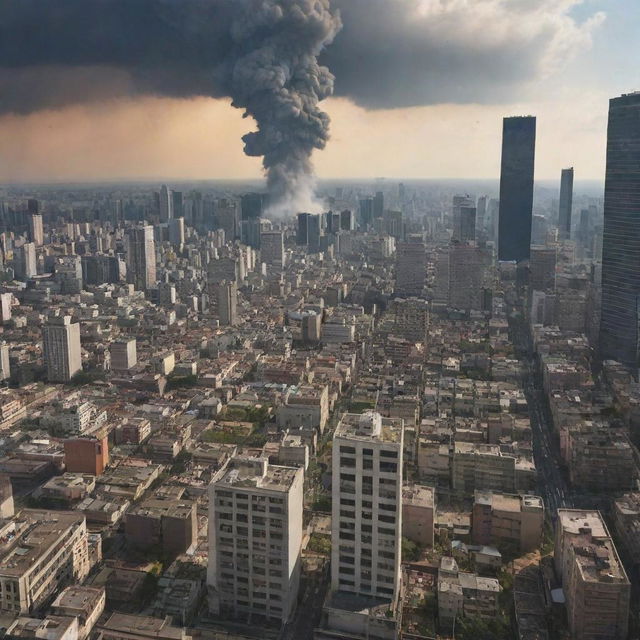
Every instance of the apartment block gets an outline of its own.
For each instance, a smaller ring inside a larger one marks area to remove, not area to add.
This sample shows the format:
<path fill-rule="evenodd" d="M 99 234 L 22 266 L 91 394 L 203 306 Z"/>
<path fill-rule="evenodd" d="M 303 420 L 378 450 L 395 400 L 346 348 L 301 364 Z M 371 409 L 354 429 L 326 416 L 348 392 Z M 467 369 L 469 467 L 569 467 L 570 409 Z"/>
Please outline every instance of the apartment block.
<path fill-rule="evenodd" d="M 209 560 L 208 571 L 209 605 L 211 613 L 246 620 L 262 620 L 279 626 L 290 620 L 295 610 L 300 576 L 303 512 L 303 469 L 269 465 L 265 458 L 232 458 L 209 487 Z"/>
<path fill-rule="evenodd" d="M 544 523 L 544 508 L 542 499 L 538 496 L 524 495 L 515 495 L 484 491 L 475 491 L 472 515 L 472 539 L 474 543 L 479 545 L 508 546 L 520 552 L 529 552 L 539 547 L 542 539 Z"/>
<path fill-rule="evenodd" d="M 16 614 L 26 614 L 40 607 L 61 586 L 81 582 L 86 578 L 90 569 L 88 539 L 85 517 L 79 513 L 60 511 L 30 510 L 24 510 L 14 519 L 3 523 L 0 534 L 0 610 Z"/>
<path fill-rule="evenodd" d="M 434 488 L 415 484 L 403 486 L 402 497 L 402 536 L 419 545 L 432 547 L 434 542 L 434 516 L 436 501 Z"/>
<path fill-rule="evenodd" d="M 71 317 L 66 316 L 57 318 L 52 318 L 49 323 L 43 327 L 43 351 L 44 359 L 47 369 L 47 378 L 49 382 L 69 382 L 73 376 L 82 370 L 80 331 L 80 324 L 71 322 Z"/>
<path fill-rule="evenodd" d="M 640 565 L 640 493 L 636 492 L 632 492 L 624 495 L 613 502 L 613 519 L 616 535 L 633 565 Z"/>
<path fill-rule="evenodd" d="M 370 411 L 362 414 L 344 414 L 334 433 L 332 469 L 332 533 L 331 592 L 324 609 L 323 628 L 337 632 L 350 633 L 356 637 L 369 637 L 373 634 L 382 638 L 394 638 L 401 578 L 400 573 L 402 522 L 403 427 L 401 422 L 385 419 L 378 413 Z M 381 609 L 385 609 L 386 623 L 381 622 Z"/>
<path fill-rule="evenodd" d="M 627 639 L 630 595 L 630 583 L 600 512 L 564 509 L 558 509 L 554 555 L 557 575 L 561 578 L 566 604 L 569 629 L 574 640 L 622 640 Z"/>

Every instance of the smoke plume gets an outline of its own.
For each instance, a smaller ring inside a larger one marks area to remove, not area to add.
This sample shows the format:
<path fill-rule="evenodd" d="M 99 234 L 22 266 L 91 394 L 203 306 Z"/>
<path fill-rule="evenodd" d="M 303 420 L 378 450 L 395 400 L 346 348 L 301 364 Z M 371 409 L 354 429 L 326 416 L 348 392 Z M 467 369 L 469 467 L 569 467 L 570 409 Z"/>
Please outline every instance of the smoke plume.
<path fill-rule="evenodd" d="M 59 108 L 67 104 L 113 97 L 153 94 L 177 97 L 211 96 L 232 98 L 232 103 L 257 121 L 257 130 L 243 137 L 246 154 L 263 158 L 272 209 L 276 214 L 313 207 L 312 151 L 324 148 L 329 136 L 329 119 L 318 104 L 333 92 L 333 75 L 316 59 L 341 28 L 340 16 L 329 7 L 329 0 L 3 0 L 0 6 L 0 113 L 25 113 L 48 108 Z"/>

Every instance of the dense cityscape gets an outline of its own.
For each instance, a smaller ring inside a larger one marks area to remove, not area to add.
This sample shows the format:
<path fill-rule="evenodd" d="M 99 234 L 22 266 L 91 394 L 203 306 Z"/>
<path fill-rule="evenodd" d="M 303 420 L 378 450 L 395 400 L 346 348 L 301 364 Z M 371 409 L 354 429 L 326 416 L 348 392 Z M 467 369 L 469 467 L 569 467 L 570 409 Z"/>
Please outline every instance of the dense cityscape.
<path fill-rule="evenodd" d="M 640 93 L 611 100 L 605 197 L 574 189 L 572 168 L 561 170 L 560 190 L 534 187 L 536 117 L 504 118 L 501 184 L 481 184 L 482 193 L 467 193 L 462 185 L 424 182 L 320 185 L 325 212 L 270 219 L 267 193 L 242 191 L 238 185 L 108 185 L 6 186 L 1 195 L 2 252 L 0 392 L 2 500 L 0 575 L 2 626 L 8 637 L 60 640 L 156 638 L 410 639 L 429 638 L 626 638 L 638 632 L 637 564 L 640 560 L 638 334 L 639 240 L 635 181 L 629 181 L 640 145 Z"/>
<path fill-rule="evenodd" d="M 640 5 L 629 0 L 150 0 L 1 0 L 0 13 L 0 640 L 639 640 L 640 630 L 640 95 L 635 63 Z"/>

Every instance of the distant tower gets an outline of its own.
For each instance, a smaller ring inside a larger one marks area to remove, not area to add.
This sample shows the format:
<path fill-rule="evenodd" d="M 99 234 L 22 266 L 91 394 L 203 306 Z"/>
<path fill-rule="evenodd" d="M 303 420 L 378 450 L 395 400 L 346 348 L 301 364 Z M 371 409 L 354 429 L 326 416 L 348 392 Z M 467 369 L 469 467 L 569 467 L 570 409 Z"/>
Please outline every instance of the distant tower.
<path fill-rule="evenodd" d="M 283 267 L 285 263 L 284 236 L 283 231 L 263 231 L 261 234 L 261 256 L 262 262 L 275 267 Z"/>
<path fill-rule="evenodd" d="M 407 297 L 421 297 L 424 292 L 425 283 L 427 272 L 427 258 L 426 247 L 420 235 L 409 236 L 406 242 L 398 243 L 396 254 L 396 282 L 394 292 L 396 296 Z"/>
<path fill-rule="evenodd" d="M 29 240 L 37 246 L 42 246 L 44 242 L 43 220 L 42 215 L 37 214 L 33 214 L 29 216 Z"/>
<path fill-rule="evenodd" d="M 176 247 L 180 247 L 185 243 L 185 238 L 184 217 L 177 217 L 172 219 L 169 223 L 169 239 L 170 243 Z"/>
<path fill-rule="evenodd" d="M 562 169 L 561 176 L 561 184 L 559 210 L 559 230 L 561 239 L 570 239 L 571 233 L 571 221 L 573 194 L 574 170 L 573 168 Z"/>
<path fill-rule="evenodd" d="M 27 280 L 37 275 L 37 266 L 36 247 L 34 243 L 30 242 L 23 245 L 14 251 L 14 273 L 17 280 Z"/>
<path fill-rule="evenodd" d="M 360 228 L 364 230 L 368 229 L 372 225 L 373 215 L 373 198 L 369 197 L 360 199 L 359 204 L 360 224 Z"/>
<path fill-rule="evenodd" d="M 145 226 L 129 229 L 127 233 L 128 240 L 127 263 L 127 273 L 128 281 L 134 284 L 135 288 L 140 291 L 145 291 L 155 286 L 157 278 L 156 273 L 156 264 L 154 231 L 152 225 L 143 225 Z"/>
<path fill-rule="evenodd" d="M 219 320 L 221 325 L 233 325 L 237 323 L 237 285 L 233 282 L 229 282 L 223 281 L 216 287 Z"/>
<path fill-rule="evenodd" d="M 47 369 L 47 377 L 49 382 L 69 382 L 75 374 L 82 370 L 80 334 L 80 323 L 72 323 L 69 315 L 64 317 L 52 318 L 48 324 L 43 327 L 43 344 L 44 358 Z"/>
<path fill-rule="evenodd" d="M 602 259 L 602 301 L 600 335 L 600 351 L 602 359 L 614 359 L 628 366 L 637 375 L 640 364 L 640 159 L 640 92 L 615 98 L 610 101 L 608 130 Z"/>
<path fill-rule="evenodd" d="M 503 124 L 502 158 L 501 169 L 499 215 L 499 248 L 498 252 L 500 261 L 514 261 L 518 262 L 529 259 L 530 252 L 533 197 L 536 126 L 536 118 L 531 116 L 505 118 Z"/>
<path fill-rule="evenodd" d="M 453 199 L 453 240 L 462 243 L 466 243 L 475 241 L 476 222 L 476 208 L 472 199 L 467 195 L 456 195 Z"/>
<path fill-rule="evenodd" d="M 162 185 L 159 196 L 159 206 L 160 222 L 167 222 L 174 218 L 173 206 L 174 204 L 172 192 L 168 189 L 166 185 Z"/>
<path fill-rule="evenodd" d="M 384 195 L 382 191 L 377 191 L 373 199 L 373 218 L 382 218 L 384 211 Z"/>
<path fill-rule="evenodd" d="M 296 244 L 299 246 L 306 246 L 309 241 L 309 219 L 312 214 L 306 213 L 297 213 L 297 221 Z"/>

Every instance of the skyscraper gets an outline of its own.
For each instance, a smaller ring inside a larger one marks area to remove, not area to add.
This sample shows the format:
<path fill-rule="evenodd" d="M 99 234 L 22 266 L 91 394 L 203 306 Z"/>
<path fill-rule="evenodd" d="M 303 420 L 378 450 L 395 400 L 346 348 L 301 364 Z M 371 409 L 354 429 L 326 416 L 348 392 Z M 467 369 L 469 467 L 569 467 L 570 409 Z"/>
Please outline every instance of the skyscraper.
<path fill-rule="evenodd" d="M 384 195 L 382 191 L 377 191 L 373 199 L 373 218 L 382 218 L 384 211 Z"/>
<path fill-rule="evenodd" d="M 137 290 L 144 291 L 153 287 L 156 283 L 156 262 L 154 233 L 153 226 L 149 225 L 143 225 L 145 226 L 129 229 L 127 233 L 128 242 L 127 259 L 127 273 L 128 281 L 133 284 Z"/>
<path fill-rule="evenodd" d="M 398 243 L 396 255 L 396 280 L 394 293 L 398 296 L 409 297 L 413 296 L 420 297 L 424 294 L 424 290 L 427 271 L 427 258 L 426 247 L 420 235 L 410 235 L 406 242 Z"/>
<path fill-rule="evenodd" d="M 70 316 L 51 318 L 49 323 L 43 327 L 43 355 L 47 370 L 47 377 L 49 382 L 69 382 L 75 374 L 82 370 L 80 334 L 80 323 L 72 323 Z"/>
<path fill-rule="evenodd" d="M 611 99 L 609 111 L 602 261 L 602 302 L 600 336 L 600 351 L 602 359 L 614 359 L 628 366 L 637 374 L 639 364 L 640 282 L 640 91 Z"/>
<path fill-rule="evenodd" d="M 312 214 L 306 213 L 297 213 L 297 223 L 296 244 L 299 246 L 304 246 L 308 244 L 309 240 L 309 219 Z"/>
<path fill-rule="evenodd" d="M 571 221 L 573 194 L 574 170 L 573 168 L 562 169 L 561 176 L 560 203 L 559 204 L 559 224 L 558 226 L 561 239 L 569 239 L 571 235 Z"/>
<path fill-rule="evenodd" d="M 469 196 L 463 195 L 456 195 L 453 199 L 453 240 L 463 243 L 471 242 L 475 241 L 476 223 L 476 208 L 473 201 Z"/>
<path fill-rule="evenodd" d="M 167 222 L 173 218 L 173 206 L 174 204 L 172 192 L 168 189 L 166 185 L 162 185 L 159 196 L 159 206 L 160 222 Z"/>
<path fill-rule="evenodd" d="M 263 262 L 269 265 L 281 267 L 285 266 L 284 237 L 283 231 L 263 231 L 261 234 L 261 258 Z"/>
<path fill-rule="evenodd" d="M 534 176 L 536 125 L 536 118 L 531 116 L 505 118 L 503 124 L 502 160 L 501 166 L 498 252 L 500 261 L 517 261 L 528 260 L 530 253 Z"/>
<path fill-rule="evenodd" d="M 42 215 L 38 214 L 31 214 L 29 217 L 29 239 L 37 246 L 41 246 L 44 242 L 43 220 Z"/>
<path fill-rule="evenodd" d="M 216 289 L 218 310 L 218 317 L 221 325 L 234 325 L 237 321 L 237 286 L 235 282 L 230 282 L 224 281 L 219 284 Z"/>
<path fill-rule="evenodd" d="M 18 248 L 14 253 L 14 273 L 17 280 L 26 280 L 37 275 L 37 265 L 36 248 L 34 242 L 29 242 Z"/>
<path fill-rule="evenodd" d="M 364 230 L 368 229 L 371 226 L 373 217 L 373 198 L 367 197 L 360 199 L 359 204 L 360 223 L 360 227 Z"/>

